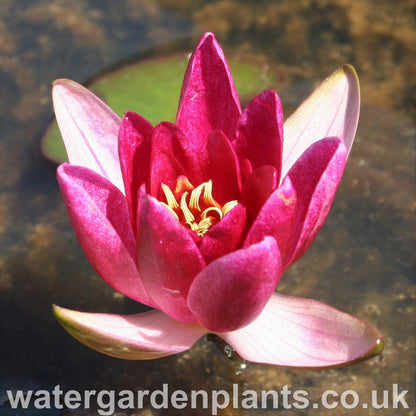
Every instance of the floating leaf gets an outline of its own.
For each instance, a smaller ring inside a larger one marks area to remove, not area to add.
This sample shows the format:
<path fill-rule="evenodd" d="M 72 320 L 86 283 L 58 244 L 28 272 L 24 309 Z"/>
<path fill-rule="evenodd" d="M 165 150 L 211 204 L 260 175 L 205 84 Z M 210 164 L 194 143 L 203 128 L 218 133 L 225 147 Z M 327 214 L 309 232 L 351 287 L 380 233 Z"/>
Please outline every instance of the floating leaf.
<path fill-rule="evenodd" d="M 154 125 L 163 120 L 174 122 L 182 83 L 187 62 L 187 55 L 183 53 L 165 57 L 153 58 L 116 66 L 99 74 L 86 83 L 87 87 L 109 105 L 120 117 L 128 110 L 137 112 L 148 120 Z M 277 74 L 269 70 L 267 66 L 235 59 L 231 59 L 229 62 L 237 89 L 243 101 L 247 101 L 261 91 L 276 85 L 277 81 Z M 42 151 L 44 156 L 56 163 L 60 163 L 67 160 L 66 151 L 56 122 L 53 118 L 42 137 Z"/>

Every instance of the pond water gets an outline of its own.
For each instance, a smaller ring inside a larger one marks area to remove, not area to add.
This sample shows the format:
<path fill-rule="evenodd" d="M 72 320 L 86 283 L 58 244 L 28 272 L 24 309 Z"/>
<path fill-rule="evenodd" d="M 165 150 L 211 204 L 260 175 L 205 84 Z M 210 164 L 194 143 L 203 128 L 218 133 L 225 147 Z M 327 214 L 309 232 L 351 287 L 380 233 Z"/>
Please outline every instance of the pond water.
<path fill-rule="evenodd" d="M 235 384 L 242 390 L 280 390 L 284 385 L 308 391 L 311 401 L 318 401 L 324 391 L 331 389 L 339 393 L 352 389 L 367 403 L 373 390 L 378 392 L 380 403 L 383 391 L 410 390 L 405 397 L 410 409 L 375 409 L 370 406 L 353 410 L 337 407 L 336 415 L 362 414 L 367 415 L 415 414 L 415 329 L 414 222 L 415 48 L 414 2 L 319 0 L 312 1 L 224 0 L 208 2 L 201 0 L 119 0 L 113 3 L 94 0 L 55 1 L 39 0 L 1 0 L 0 9 L 0 414 L 83 414 L 96 414 L 94 410 L 10 411 L 5 390 L 18 389 L 51 390 L 58 384 L 62 390 L 157 390 L 166 382 L 171 390 L 225 390 L 231 393 Z M 280 93 L 286 113 L 290 113 L 307 95 L 315 84 L 347 61 L 355 66 L 361 79 L 362 109 L 356 141 L 328 220 L 308 252 L 285 273 L 278 290 L 291 295 L 315 298 L 360 317 L 376 326 L 384 336 L 386 345 L 383 355 L 350 367 L 321 371 L 283 368 L 254 364 L 241 367 L 241 361 L 226 359 L 214 344 L 202 338 L 189 352 L 153 361 L 140 362 L 119 360 L 95 353 L 69 336 L 51 315 L 52 303 L 79 310 L 118 313 L 133 313 L 141 311 L 141 306 L 112 291 L 95 273 L 80 249 L 68 220 L 55 177 L 56 165 L 44 159 L 40 151 L 40 137 L 51 115 L 50 85 L 55 78 L 64 77 L 84 81 L 107 66 L 153 47 L 170 44 L 181 39 L 197 39 L 206 30 L 214 32 L 227 53 L 261 63 L 278 73 L 276 88 Z M 146 405 L 144 410 L 120 410 L 119 415 L 208 415 L 209 410 L 159 410 Z M 228 406 L 220 415 L 275 415 L 274 409 L 243 410 Z M 300 410 L 293 408 L 281 412 L 288 415 L 335 414 L 330 410 L 311 408 Z"/>

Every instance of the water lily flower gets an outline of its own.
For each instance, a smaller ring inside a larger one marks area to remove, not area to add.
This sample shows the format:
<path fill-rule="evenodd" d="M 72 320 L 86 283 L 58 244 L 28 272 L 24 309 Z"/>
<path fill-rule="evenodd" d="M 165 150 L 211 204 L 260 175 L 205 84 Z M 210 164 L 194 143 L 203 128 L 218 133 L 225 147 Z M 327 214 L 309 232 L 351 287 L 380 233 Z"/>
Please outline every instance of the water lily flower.
<path fill-rule="evenodd" d="M 53 89 L 54 108 L 70 161 L 58 167 L 58 179 L 69 216 L 84 252 L 100 276 L 117 291 L 134 300 L 151 307 L 150 311 L 128 316 L 75 311 L 55 306 L 55 313 L 62 325 L 79 341 L 110 356 L 128 359 L 152 359 L 188 350 L 204 334 L 213 333 L 225 340 L 245 359 L 255 362 L 289 366 L 314 367 L 336 366 L 374 355 L 382 350 L 382 338 L 377 330 L 363 321 L 315 300 L 285 296 L 274 291 L 283 272 L 307 250 L 324 222 L 337 189 L 356 130 L 359 111 L 359 88 L 355 71 L 348 64 L 335 72 L 284 123 L 280 99 L 275 91 L 263 91 L 242 110 L 229 67 L 213 34 L 206 33 L 190 58 L 179 101 L 176 123 L 162 122 L 155 127 L 135 112 L 128 112 L 121 119 L 96 96 L 76 82 L 63 79 L 55 81 Z"/>

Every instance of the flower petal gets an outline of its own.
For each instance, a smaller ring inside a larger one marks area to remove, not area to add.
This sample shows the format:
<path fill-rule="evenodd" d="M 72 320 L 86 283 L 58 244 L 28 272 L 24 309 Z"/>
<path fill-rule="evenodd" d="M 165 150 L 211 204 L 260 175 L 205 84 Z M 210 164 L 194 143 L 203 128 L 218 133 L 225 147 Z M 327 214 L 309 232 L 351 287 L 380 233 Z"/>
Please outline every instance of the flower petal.
<path fill-rule="evenodd" d="M 322 367 L 330 367 L 349 364 L 357 360 L 366 359 L 381 352 L 384 344 L 380 333 L 372 326 L 361 320 L 316 300 L 291 297 L 274 293 L 270 300 L 258 318 L 248 326 L 233 332 L 217 334 L 233 347 L 242 358 L 255 362 L 286 366 L 315 368 Z"/>
<path fill-rule="evenodd" d="M 121 120 L 110 108 L 91 92 L 81 85 L 72 80 L 60 79 L 54 82 L 52 95 L 56 118 L 64 141 L 70 163 L 76 165 L 87 167 L 106 178 L 124 193 L 124 189 L 118 155 L 118 132 Z"/>
<path fill-rule="evenodd" d="M 299 258 L 308 248 L 316 236 L 327 216 L 344 169 L 346 158 L 346 150 L 343 142 L 336 138 L 327 138 L 314 143 L 297 161 L 284 179 L 281 186 L 272 194 L 259 213 L 247 236 L 245 246 L 261 241 L 265 235 L 271 235 L 276 239 L 282 254 L 282 262 L 285 269 Z"/>
<path fill-rule="evenodd" d="M 177 320 L 184 322 L 195 322 L 195 318 L 188 308 L 186 302 L 186 297 L 193 278 L 202 270 L 205 264 L 195 242 L 190 235 L 191 231 L 185 227 L 160 203 L 154 198 L 144 194 L 139 203 L 137 246 L 138 260 L 138 267 L 145 286 L 158 308 Z"/>
<path fill-rule="evenodd" d="M 279 188 L 272 193 L 258 214 L 247 235 L 244 245 L 246 247 L 261 241 L 265 236 L 269 235 L 274 237 L 278 243 L 281 256 L 282 266 L 284 270 L 293 244 L 295 224 L 296 224 L 297 202 L 297 197 L 296 190 L 289 177 L 286 177 L 283 181 Z"/>
<path fill-rule="evenodd" d="M 205 33 L 192 55 L 186 71 L 181 93 L 177 116 L 177 125 L 187 136 L 194 151 L 198 154 L 198 149 L 203 148 L 210 132 L 216 130 L 221 130 L 228 138 L 232 139 L 235 133 L 235 127 L 241 112 L 238 95 L 235 88 L 231 73 L 221 48 L 212 33 Z"/>
<path fill-rule="evenodd" d="M 204 159 L 200 163 L 204 172 L 204 176 L 203 181 L 207 181 L 211 179 L 213 183 L 213 198 L 222 205 L 232 200 L 237 200 L 240 194 L 241 182 L 239 168 L 239 164 L 235 153 L 227 137 L 220 131 L 213 131 L 209 136 L 206 145 L 206 151 L 204 155 Z"/>
<path fill-rule="evenodd" d="M 246 217 L 246 209 L 240 204 L 238 204 L 229 212 L 215 225 L 210 228 L 203 237 L 200 242 L 199 249 L 207 265 L 212 262 L 212 261 L 233 251 L 239 247 L 245 229 Z"/>
<path fill-rule="evenodd" d="M 254 171 L 247 179 L 244 184 L 241 193 L 240 201 L 246 208 L 251 220 L 254 220 L 262 207 L 279 184 L 279 174 L 275 168 L 271 166 L 262 166 Z"/>
<path fill-rule="evenodd" d="M 143 285 L 135 261 L 136 242 L 128 218 L 128 209 L 125 197 L 113 184 L 93 171 L 83 167 L 64 164 L 59 166 L 57 173 L 58 179 L 69 216 L 83 251 L 99 275 L 114 289 L 135 300 L 150 306 L 154 306 Z"/>
<path fill-rule="evenodd" d="M 232 331 L 249 324 L 259 315 L 272 294 L 280 278 L 280 254 L 275 240 L 267 236 L 261 243 L 253 245 L 245 249 L 235 251 L 212 262 L 196 276 L 190 288 L 188 296 L 188 306 L 198 319 L 201 324 L 211 331 Z"/>
<path fill-rule="evenodd" d="M 358 122 L 360 105 L 360 96 L 358 78 L 354 68 L 349 65 L 344 65 L 324 81 L 294 113 L 287 119 L 284 125 L 284 136 L 282 177 L 284 177 L 291 167 L 300 156 L 312 143 L 325 137 L 337 137 L 343 140 L 349 152 L 353 142 Z"/>
<path fill-rule="evenodd" d="M 283 113 L 279 96 L 274 91 L 268 90 L 263 92 L 251 101 L 246 107 L 240 117 L 237 127 L 237 138 L 232 143 L 241 163 L 245 159 L 250 160 L 253 170 L 265 165 L 269 165 L 275 167 L 280 175 L 282 156 L 283 128 Z"/>
<path fill-rule="evenodd" d="M 347 156 L 347 150 L 342 142 L 335 138 L 328 138 L 315 143 L 301 156 L 289 172 L 288 175 L 296 190 L 297 202 L 297 213 L 296 218 L 293 251 L 287 261 L 287 265 L 292 264 L 300 258 L 310 246 L 326 219 L 333 201 L 344 170 Z"/>
<path fill-rule="evenodd" d="M 138 192 L 141 185 L 144 184 L 149 185 L 151 140 L 153 128 L 149 122 L 139 115 L 133 112 L 127 112 L 121 122 L 119 133 L 119 155 L 126 196 L 129 207 L 130 216 L 133 229 L 136 230 L 137 222 L 137 214 Z"/>
<path fill-rule="evenodd" d="M 171 189 L 175 189 L 178 177 L 182 175 L 186 176 L 193 185 L 196 186 L 203 182 L 203 176 L 197 155 L 193 151 L 189 140 L 177 126 L 168 122 L 162 122 L 155 127 L 152 139 L 150 183 L 150 194 L 163 201 L 164 196 L 161 185 L 163 183 Z"/>
<path fill-rule="evenodd" d="M 118 358 L 136 360 L 146 360 L 158 358 L 186 351 L 202 336 L 206 333 L 205 329 L 199 325 L 183 324 L 156 310 L 133 315 L 125 315 L 90 313 L 76 311 L 54 306 L 54 314 L 63 327 L 73 336 L 82 343 L 102 353 Z"/>

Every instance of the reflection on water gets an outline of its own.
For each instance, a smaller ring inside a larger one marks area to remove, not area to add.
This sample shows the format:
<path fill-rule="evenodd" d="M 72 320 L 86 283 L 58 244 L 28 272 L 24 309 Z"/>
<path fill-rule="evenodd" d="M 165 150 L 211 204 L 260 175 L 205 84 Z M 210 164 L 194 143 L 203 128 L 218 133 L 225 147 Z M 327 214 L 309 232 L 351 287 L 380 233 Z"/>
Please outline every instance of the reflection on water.
<path fill-rule="evenodd" d="M 340 0 L 294 2 L 290 1 L 226 1 L 120 0 L 116 2 L 77 0 L 68 5 L 60 1 L 21 1 L 3 0 L 0 5 L 0 321 L 1 328 L 0 403 L 4 401 L 4 389 L 19 388 L 51 389 L 58 383 L 64 389 L 159 389 L 164 382 L 172 389 L 232 389 L 233 382 L 245 389 L 279 389 L 286 384 L 307 390 L 313 399 L 329 388 L 339 391 L 352 389 L 366 398 L 371 390 L 391 389 L 393 382 L 410 391 L 414 387 L 415 351 L 414 227 L 414 125 L 413 120 L 414 78 L 412 74 L 415 40 L 410 1 L 390 3 L 371 0 L 350 3 Z M 306 255 L 285 274 L 278 289 L 286 293 L 319 299 L 373 323 L 385 335 L 386 349 L 382 356 L 353 367 L 326 371 L 297 370 L 250 364 L 242 371 L 238 362 L 228 361 L 212 343 L 202 340 L 188 353 L 149 362 L 123 361 L 100 355 L 76 342 L 55 322 L 51 312 L 52 302 L 78 310 L 120 313 L 140 312 L 140 306 L 116 294 L 97 277 L 80 250 L 68 221 L 55 178 L 55 167 L 40 156 L 38 139 L 50 113 L 49 85 L 55 77 L 68 77 L 83 81 L 106 66 L 155 45 L 190 36 L 198 37 L 205 29 L 214 31 L 224 48 L 247 58 L 252 57 L 276 68 L 285 80 L 279 91 L 287 112 L 291 111 L 319 80 L 347 61 L 355 65 L 361 79 L 363 105 L 358 135 L 335 202 L 327 223 Z M 221 415 L 242 415 L 243 410 L 227 409 Z M 274 414 L 273 410 L 258 410 L 251 414 Z M 348 410 L 339 409 L 337 415 L 350 414 Z M 365 414 L 376 414 L 376 410 L 369 408 Z M 299 411 L 289 410 L 285 414 L 297 415 Z M 318 414 L 311 409 L 302 414 Z M 204 415 L 196 410 L 187 414 Z M 150 409 L 148 414 L 163 414 Z"/>

